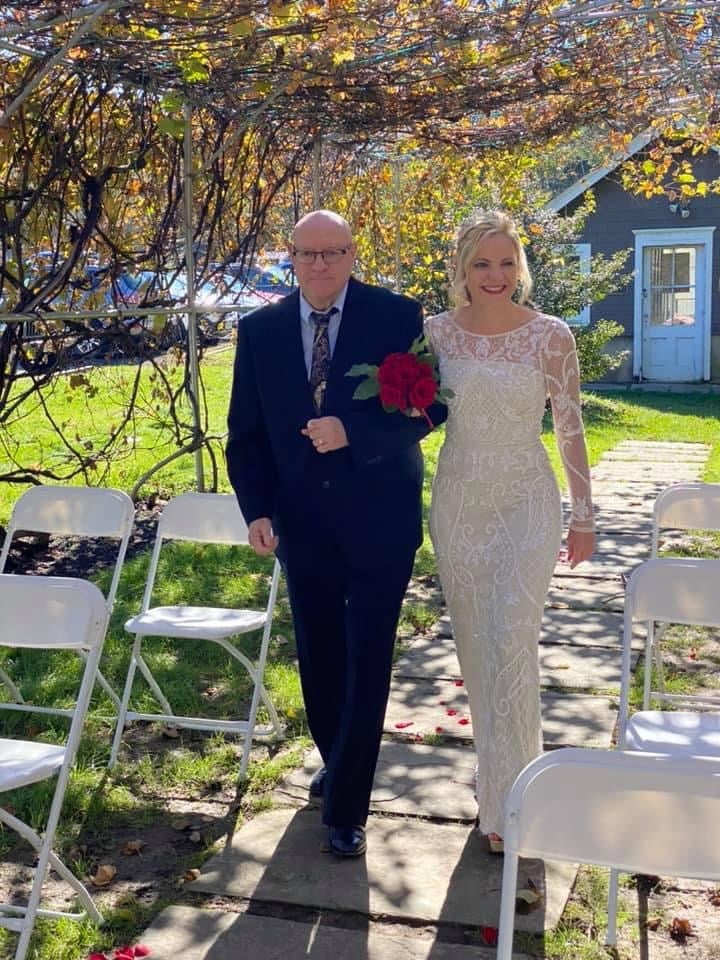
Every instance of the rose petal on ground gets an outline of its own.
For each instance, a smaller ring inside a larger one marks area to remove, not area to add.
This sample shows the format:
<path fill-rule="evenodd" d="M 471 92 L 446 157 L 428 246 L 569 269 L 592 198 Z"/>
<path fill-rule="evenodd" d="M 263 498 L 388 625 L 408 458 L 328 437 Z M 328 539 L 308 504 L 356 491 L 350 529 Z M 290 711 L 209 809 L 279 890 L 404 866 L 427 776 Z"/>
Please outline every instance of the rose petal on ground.
<path fill-rule="evenodd" d="M 496 946 L 498 939 L 498 932 L 497 928 L 490 926 L 481 926 L 479 929 L 480 940 L 487 946 Z"/>

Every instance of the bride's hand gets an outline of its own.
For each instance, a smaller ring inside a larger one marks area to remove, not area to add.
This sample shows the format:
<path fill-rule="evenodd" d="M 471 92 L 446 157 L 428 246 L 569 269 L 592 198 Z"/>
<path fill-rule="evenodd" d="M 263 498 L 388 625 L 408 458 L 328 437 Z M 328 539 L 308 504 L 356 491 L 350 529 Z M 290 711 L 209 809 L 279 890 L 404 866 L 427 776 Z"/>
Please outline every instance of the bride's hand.
<path fill-rule="evenodd" d="M 567 536 L 567 560 L 571 569 L 586 560 L 590 558 L 594 551 L 595 545 L 595 536 L 594 532 L 587 532 L 570 529 Z"/>

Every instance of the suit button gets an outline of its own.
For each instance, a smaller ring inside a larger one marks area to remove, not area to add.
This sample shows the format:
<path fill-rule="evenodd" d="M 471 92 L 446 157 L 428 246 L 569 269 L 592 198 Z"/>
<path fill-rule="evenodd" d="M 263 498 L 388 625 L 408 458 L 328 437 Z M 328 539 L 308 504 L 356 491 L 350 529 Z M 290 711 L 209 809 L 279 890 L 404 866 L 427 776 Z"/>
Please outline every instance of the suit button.
<path fill-rule="evenodd" d="M 323 480 L 321 483 L 321 487 L 324 489 L 329 489 L 331 485 L 330 481 L 328 480 Z"/>

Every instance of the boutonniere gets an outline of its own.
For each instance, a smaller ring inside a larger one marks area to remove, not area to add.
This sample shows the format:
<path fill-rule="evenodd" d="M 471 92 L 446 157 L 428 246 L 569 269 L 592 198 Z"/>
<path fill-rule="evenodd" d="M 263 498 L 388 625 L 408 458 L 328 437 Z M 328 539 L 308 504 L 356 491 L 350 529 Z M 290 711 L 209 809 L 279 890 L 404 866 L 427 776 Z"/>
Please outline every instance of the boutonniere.
<path fill-rule="evenodd" d="M 430 427 L 434 426 L 426 409 L 435 402 L 446 403 L 453 395 L 452 391 L 440 387 L 437 359 L 433 353 L 425 336 L 421 334 L 413 342 L 408 351 L 389 354 L 380 364 L 354 364 L 345 376 L 365 378 L 357 387 L 353 395 L 353 399 L 367 399 L 378 396 L 384 411 L 391 413 L 399 411 L 410 417 L 423 416 Z"/>

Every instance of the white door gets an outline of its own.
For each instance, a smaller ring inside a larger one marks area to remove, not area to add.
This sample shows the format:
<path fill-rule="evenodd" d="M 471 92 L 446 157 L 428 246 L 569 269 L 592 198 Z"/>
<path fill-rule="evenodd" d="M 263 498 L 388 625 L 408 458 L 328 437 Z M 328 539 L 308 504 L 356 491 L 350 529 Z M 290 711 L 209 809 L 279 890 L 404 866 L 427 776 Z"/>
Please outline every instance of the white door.
<path fill-rule="evenodd" d="M 644 245 L 642 264 L 642 379 L 685 382 L 703 379 L 706 309 L 705 285 L 707 252 L 705 244 L 677 244 Z"/>

